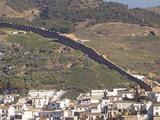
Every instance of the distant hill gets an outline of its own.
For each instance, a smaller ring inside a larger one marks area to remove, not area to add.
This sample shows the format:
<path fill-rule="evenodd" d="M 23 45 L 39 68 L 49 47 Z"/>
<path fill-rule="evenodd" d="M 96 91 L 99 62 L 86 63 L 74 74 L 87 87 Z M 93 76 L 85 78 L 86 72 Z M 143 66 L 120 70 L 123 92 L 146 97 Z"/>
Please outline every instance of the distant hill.
<path fill-rule="evenodd" d="M 7 0 L 7 1 L 6 5 L 18 12 L 27 11 L 25 10 L 34 9 L 32 8 L 39 10 L 40 12 L 39 16 L 35 18 L 32 22 L 32 24 L 34 24 L 47 27 L 58 31 L 64 32 L 68 32 L 72 30 L 75 23 L 84 21 L 89 20 L 92 24 L 99 23 L 107 21 L 114 21 L 121 22 L 144 25 L 155 27 L 159 27 L 160 25 L 160 15 L 154 12 L 143 9 L 136 8 L 134 9 L 128 9 L 128 6 L 122 4 L 111 2 L 105 2 L 101 0 Z"/>
<path fill-rule="evenodd" d="M 156 13 L 160 14 L 160 6 L 158 6 L 156 7 L 148 8 L 149 11 L 152 11 Z"/>

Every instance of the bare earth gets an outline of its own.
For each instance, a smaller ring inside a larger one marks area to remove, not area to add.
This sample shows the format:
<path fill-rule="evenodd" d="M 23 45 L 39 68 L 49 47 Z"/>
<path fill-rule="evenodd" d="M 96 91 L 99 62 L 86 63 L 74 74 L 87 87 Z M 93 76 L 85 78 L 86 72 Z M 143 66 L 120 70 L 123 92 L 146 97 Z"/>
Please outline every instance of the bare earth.
<path fill-rule="evenodd" d="M 18 12 L 11 8 L 6 5 L 6 0 L 0 0 L 0 17 L 13 18 L 24 18 L 31 21 L 32 20 L 37 16 L 39 15 L 39 10 L 34 8 L 33 9 L 25 10 L 27 11 Z"/>

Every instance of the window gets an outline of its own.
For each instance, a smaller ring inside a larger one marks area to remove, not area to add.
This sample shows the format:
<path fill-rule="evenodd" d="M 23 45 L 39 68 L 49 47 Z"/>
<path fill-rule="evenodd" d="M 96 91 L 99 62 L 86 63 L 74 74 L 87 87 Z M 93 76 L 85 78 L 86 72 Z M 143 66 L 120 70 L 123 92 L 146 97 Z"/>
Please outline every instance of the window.
<path fill-rule="evenodd" d="M 156 116 L 160 115 L 158 114 L 160 113 L 156 112 Z"/>
<path fill-rule="evenodd" d="M 41 103 L 39 99 L 38 105 L 41 105 Z"/>
<path fill-rule="evenodd" d="M 159 107 L 155 107 L 155 110 L 159 110 Z"/>

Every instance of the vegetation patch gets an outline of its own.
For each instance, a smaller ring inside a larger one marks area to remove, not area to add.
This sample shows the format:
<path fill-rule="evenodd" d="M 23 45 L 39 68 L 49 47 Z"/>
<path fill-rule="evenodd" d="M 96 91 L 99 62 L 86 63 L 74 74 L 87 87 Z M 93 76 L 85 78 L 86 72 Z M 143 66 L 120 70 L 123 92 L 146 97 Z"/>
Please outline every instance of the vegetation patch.
<path fill-rule="evenodd" d="M 4 18 L 6 22 L 7 21 L 13 21 L 17 23 L 25 23 L 41 26 L 62 32 L 69 32 L 74 31 L 74 27 L 77 22 L 91 21 L 89 23 L 89 25 L 91 25 L 108 21 L 120 22 L 121 21 L 126 23 L 139 24 L 143 26 L 145 25 L 150 26 L 159 27 L 160 25 L 160 15 L 154 12 L 139 8 L 129 9 L 127 5 L 125 5 L 113 2 L 105 2 L 102 0 L 49 0 L 7 0 L 6 5 L 18 12 L 25 11 L 32 9 L 38 9 L 39 11 L 39 15 L 35 17 L 32 21 L 28 21 L 27 22 L 26 17 L 18 19 L 10 19 L 14 17 L 1 17 Z"/>
<path fill-rule="evenodd" d="M 4 51 L 5 55 L 1 57 L 0 64 L 0 70 L 1 68 L 0 77 L 0 85 L 2 90 L 7 88 L 32 89 L 63 89 L 69 91 L 68 97 L 73 98 L 80 93 L 88 90 L 95 89 L 100 89 L 113 87 L 123 86 L 132 82 L 127 79 L 123 77 L 118 73 L 92 60 L 78 50 L 74 50 L 64 45 L 54 42 L 56 39 L 46 39 L 39 35 L 29 32 L 25 34 L 18 34 L 14 35 L 6 33 L 6 40 L 3 41 L 3 45 L 0 49 Z"/>

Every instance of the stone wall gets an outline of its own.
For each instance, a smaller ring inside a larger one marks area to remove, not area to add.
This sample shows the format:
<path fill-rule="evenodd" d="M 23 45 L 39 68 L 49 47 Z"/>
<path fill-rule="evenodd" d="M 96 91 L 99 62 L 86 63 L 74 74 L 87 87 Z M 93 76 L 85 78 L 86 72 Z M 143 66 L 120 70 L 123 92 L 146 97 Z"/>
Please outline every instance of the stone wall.
<path fill-rule="evenodd" d="M 45 28 L 40 28 L 33 26 L 22 25 L 14 24 L 10 23 L 0 22 L 0 27 L 4 27 L 16 29 L 21 30 L 27 31 L 31 31 L 33 32 L 41 35 L 48 38 L 52 38 L 55 37 L 59 39 L 55 42 L 57 42 L 61 43 L 75 49 L 80 50 L 84 53 L 88 55 L 88 57 L 89 57 L 94 60 L 101 64 L 102 64 L 110 68 L 111 69 L 115 70 L 121 74 L 123 76 L 137 83 L 143 88 L 150 91 L 151 89 L 150 85 L 141 80 L 136 78 L 127 72 L 125 70 L 108 59 L 105 58 L 94 49 L 88 46 L 73 40 L 72 39 L 65 36 L 57 32 L 44 29 Z"/>

